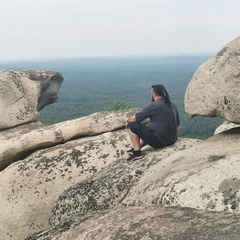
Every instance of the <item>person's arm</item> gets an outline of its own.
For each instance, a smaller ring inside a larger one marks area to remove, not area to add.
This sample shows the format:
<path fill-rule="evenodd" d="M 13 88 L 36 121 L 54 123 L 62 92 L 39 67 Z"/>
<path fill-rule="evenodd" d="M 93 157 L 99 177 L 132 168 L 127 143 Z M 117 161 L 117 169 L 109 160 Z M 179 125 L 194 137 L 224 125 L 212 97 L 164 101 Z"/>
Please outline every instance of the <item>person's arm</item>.
<path fill-rule="evenodd" d="M 180 136 L 180 126 L 178 125 L 176 129 L 176 140 L 178 140 Z"/>
<path fill-rule="evenodd" d="M 146 107 L 136 114 L 131 116 L 132 117 L 129 117 L 126 124 L 126 128 L 128 127 L 128 123 L 133 122 L 137 122 L 139 123 L 145 119 L 151 116 L 152 111 L 153 107 L 153 103 L 151 103 L 146 106 Z"/>
<path fill-rule="evenodd" d="M 180 119 L 178 110 L 175 104 L 176 112 L 176 121 L 177 125 L 176 132 L 176 140 L 178 140 L 180 136 Z"/>
<path fill-rule="evenodd" d="M 128 129 L 128 124 L 131 122 L 136 122 L 136 116 L 134 115 L 130 117 L 129 117 L 126 123 L 126 129 Z"/>
<path fill-rule="evenodd" d="M 136 117 L 137 116 L 133 115 L 132 116 L 128 118 L 127 123 L 134 122 L 136 122 Z"/>

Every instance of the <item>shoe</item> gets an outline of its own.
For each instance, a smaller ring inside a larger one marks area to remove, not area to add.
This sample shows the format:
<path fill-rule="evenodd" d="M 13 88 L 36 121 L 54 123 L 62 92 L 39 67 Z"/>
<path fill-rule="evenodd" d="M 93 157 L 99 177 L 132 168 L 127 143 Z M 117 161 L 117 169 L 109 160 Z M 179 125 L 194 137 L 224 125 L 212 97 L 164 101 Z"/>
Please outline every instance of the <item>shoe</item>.
<path fill-rule="evenodd" d="M 127 158 L 128 161 L 135 160 L 143 158 L 143 156 L 142 152 L 136 152 L 138 153 L 135 152 Z"/>
<path fill-rule="evenodd" d="M 133 154 L 134 152 L 134 148 L 132 148 L 126 152 L 129 152 L 127 153 Z"/>

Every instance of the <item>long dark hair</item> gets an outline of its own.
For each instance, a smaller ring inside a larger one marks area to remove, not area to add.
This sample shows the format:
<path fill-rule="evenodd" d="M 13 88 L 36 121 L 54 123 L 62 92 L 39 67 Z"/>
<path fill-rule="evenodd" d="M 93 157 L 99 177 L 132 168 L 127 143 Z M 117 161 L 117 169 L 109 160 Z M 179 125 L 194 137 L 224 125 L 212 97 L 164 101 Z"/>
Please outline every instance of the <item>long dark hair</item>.
<path fill-rule="evenodd" d="M 168 93 L 164 86 L 160 84 L 156 84 L 158 85 L 153 85 L 152 88 L 155 93 L 162 98 L 164 102 L 168 105 L 169 108 L 172 108 L 172 105 L 169 94 Z"/>

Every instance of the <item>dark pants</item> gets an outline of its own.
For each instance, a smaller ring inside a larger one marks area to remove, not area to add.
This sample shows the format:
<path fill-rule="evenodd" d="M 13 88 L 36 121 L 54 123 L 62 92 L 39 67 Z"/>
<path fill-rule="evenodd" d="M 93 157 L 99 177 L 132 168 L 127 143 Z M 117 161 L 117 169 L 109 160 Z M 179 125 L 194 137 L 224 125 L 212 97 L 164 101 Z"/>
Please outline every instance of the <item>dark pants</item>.
<path fill-rule="evenodd" d="M 128 124 L 128 128 L 134 133 L 138 135 L 140 139 L 141 139 L 147 144 L 154 148 L 162 148 L 166 146 L 156 137 L 153 130 L 147 126 L 144 125 L 139 123 L 132 122 Z"/>

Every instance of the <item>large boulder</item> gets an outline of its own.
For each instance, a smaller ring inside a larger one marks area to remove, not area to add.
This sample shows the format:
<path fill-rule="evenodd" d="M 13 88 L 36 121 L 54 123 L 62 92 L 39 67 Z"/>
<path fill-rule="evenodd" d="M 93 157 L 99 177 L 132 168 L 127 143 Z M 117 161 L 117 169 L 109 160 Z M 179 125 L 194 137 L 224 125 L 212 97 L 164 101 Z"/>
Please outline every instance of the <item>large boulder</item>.
<path fill-rule="evenodd" d="M 234 213 L 235 219 L 239 216 L 240 177 L 239 158 L 240 154 L 239 145 L 240 128 L 235 128 L 216 135 L 204 141 L 193 139 L 179 139 L 175 144 L 159 150 L 155 150 L 148 146 L 143 147 L 144 158 L 138 161 L 128 162 L 126 151 L 130 146 L 128 135 L 124 127 L 124 123 L 128 115 L 132 114 L 131 110 L 107 113 L 107 112 L 91 115 L 80 120 L 65 122 L 60 124 L 62 133 L 61 137 L 62 141 L 53 146 L 49 146 L 34 150 L 20 160 L 11 164 L 0 173 L 0 222 L 1 240 L 22 240 L 38 231 L 44 231 L 34 237 L 39 238 L 46 233 L 46 239 L 53 239 L 61 232 L 66 232 L 69 239 L 86 239 L 84 234 L 94 234 L 95 229 L 77 232 L 90 222 L 98 224 L 97 214 L 103 214 L 107 210 L 114 213 L 114 209 L 119 208 L 123 214 L 133 206 L 142 206 L 143 211 L 148 211 L 148 206 L 154 205 L 184 207 L 188 207 L 205 211 L 214 211 Z M 200 221 L 197 229 L 204 233 L 205 226 L 209 226 L 208 233 L 217 228 L 218 216 L 222 215 L 225 219 L 225 214 L 212 216 L 212 221 L 208 222 L 207 217 L 204 224 Z M 39 131 L 43 134 L 48 133 L 49 129 L 36 124 L 31 124 L 32 132 Z M 225 226 L 229 224 L 229 229 L 234 229 L 235 222 L 231 222 L 231 216 L 227 215 L 228 220 Z M 168 222 L 177 221 L 176 215 L 181 214 L 183 210 L 179 209 Z M 194 237 L 194 231 L 187 230 L 182 232 L 182 238 L 188 234 Z M 166 216 L 160 214 L 156 224 L 161 223 Z M 219 233 L 214 231 L 213 237 L 221 236 L 222 232 L 218 229 Z M 7 132 L 9 137 L 15 138 L 13 130 Z M 22 135 L 30 133 L 21 126 Z M 127 237 L 132 230 L 131 225 L 126 230 Z M 152 229 L 151 234 L 155 231 L 149 223 L 146 228 Z M 136 218 L 136 224 L 140 223 L 142 218 Z M 162 231 L 156 232 L 156 236 L 161 236 Z M 179 236 L 180 233 L 173 232 L 173 236 Z M 180 221 L 178 226 L 186 227 Z M 235 236 L 238 232 L 233 232 L 231 236 Z M 74 123 L 75 127 L 69 127 Z M 74 230 L 69 232 L 68 228 Z M 140 231 L 140 235 L 145 233 Z"/>
<path fill-rule="evenodd" d="M 15 89 L 19 89 L 18 98 L 11 97 L 8 104 L 19 103 L 26 95 L 26 100 L 15 107 L 20 109 L 24 105 L 30 116 L 27 120 L 16 121 L 12 126 L 20 126 L 0 131 L 1 146 L 0 151 L 0 224 L 1 240 L 48 239 L 159 239 L 212 239 L 216 240 L 237 239 L 239 235 L 240 203 L 240 169 L 239 165 L 240 151 L 239 147 L 240 139 L 238 95 L 239 67 L 239 39 L 236 39 L 205 64 L 205 69 L 199 68 L 188 87 L 185 97 L 186 107 L 190 115 L 220 116 L 236 124 L 231 129 L 224 127 L 218 131 L 219 133 L 204 141 L 196 139 L 180 139 L 174 144 L 162 149 L 153 149 L 147 145 L 143 149 L 144 158 L 137 161 L 125 161 L 128 156 L 126 151 L 131 147 L 128 134 L 124 128 L 126 119 L 137 111 L 135 109 L 122 111 L 97 113 L 86 117 L 44 127 L 33 114 L 55 99 L 56 92 L 52 91 L 58 84 L 59 75 L 52 78 L 57 84 L 52 88 L 47 84 L 40 85 L 41 79 L 45 79 L 46 75 L 33 72 L 23 73 L 12 72 L 13 76 L 9 77 L 14 83 Z M 2 94 L 7 89 L 3 83 L 1 90 Z M 0 105 L 2 112 L 6 106 L 6 102 Z M 226 84 L 227 92 L 223 89 L 222 84 Z M 216 90 L 208 91 L 209 87 Z M 212 97 L 213 92 L 219 93 Z M 234 94 L 229 93 L 234 89 Z M 27 84 L 21 84 L 26 80 Z"/>
<path fill-rule="evenodd" d="M 191 139 L 180 139 L 176 144 L 156 151 L 146 146 L 143 150 L 144 158 L 140 160 L 131 162 L 126 161 L 126 156 L 122 147 L 123 154 L 105 166 L 72 185 L 60 194 L 56 194 L 52 203 L 52 209 L 49 215 L 49 225 L 45 225 L 45 230 L 28 238 L 29 239 L 89 239 L 130 239 L 134 236 L 143 239 L 147 236 L 153 239 L 163 237 L 170 239 L 235 239 L 239 232 L 238 224 L 240 209 L 240 175 L 239 158 L 240 154 L 239 145 L 240 128 L 234 128 L 203 141 Z M 121 136 L 123 147 L 126 138 Z M 167 210 L 161 207 L 176 207 Z"/>
<path fill-rule="evenodd" d="M 239 202 L 240 194 L 240 173 L 239 158 L 240 154 L 239 143 L 240 129 L 236 128 L 213 137 L 205 141 L 194 144 L 187 141 L 188 144 L 180 144 L 181 140 L 176 144 L 168 147 L 164 149 L 152 151 L 146 150 L 144 160 L 132 162 L 126 164 L 120 159 L 98 172 L 85 181 L 80 182 L 70 188 L 60 195 L 53 208 L 50 219 L 51 226 L 56 226 L 77 217 L 83 216 L 87 213 L 94 212 L 105 209 L 111 209 L 120 204 L 124 206 L 145 205 L 157 204 L 168 206 L 174 206 L 189 207 L 202 210 L 227 211 L 236 213 L 240 213 L 240 206 Z"/>
<path fill-rule="evenodd" d="M 74 185 L 61 194 L 53 207 L 49 221 L 52 227 L 70 220 L 74 217 L 84 216 L 86 213 L 95 212 L 106 209 L 111 209 L 120 204 L 125 206 L 128 205 L 142 205 L 143 202 L 141 197 L 145 197 L 149 200 L 144 202 L 144 204 L 148 205 L 153 203 L 154 198 L 158 198 L 158 195 L 154 195 L 153 199 L 149 198 L 150 194 L 153 190 L 153 186 L 156 186 L 157 182 L 165 176 L 151 172 L 151 176 L 149 178 L 148 171 L 156 171 L 163 160 L 166 164 L 167 159 L 176 152 L 179 154 L 185 150 L 191 148 L 200 141 L 196 139 L 181 139 L 175 144 L 164 149 L 154 151 L 149 147 L 145 147 L 142 152 L 145 156 L 142 160 L 130 162 L 126 161 L 126 156 L 119 158 L 106 167 L 89 178 Z M 148 189 L 142 187 L 138 188 L 142 181 L 146 184 L 154 178 L 154 182 L 152 182 Z M 131 193 L 134 192 L 136 188 L 138 194 L 132 197 Z"/>
<path fill-rule="evenodd" d="M 107 132 L 93 136 L 87 136 L 51 147 L 36 151 L 24 159 L 16 162 L 4 169 L 0 174 L 0 231 L 2 240 L 22 240 L 34 233 L 49 228 L 49 218 L 52 225 L 65 221 L 68 213 L 60 207 L 58 211 L 52 210 L 55 203 L 61 194 L 76 185 L 80 185 L 85 186 L 86 200 L 84 206 L 78 205 L 76 212 L 69 213 L 69 217 L 78 216 L 82 208 L 84 215 L 87 211 L 92 212 L 96 211 L 94 202 L 99 203 L 103 209 L 114 207 L 121 197 L 123 199 L 126 194 L 139 179 L 142 173 L 150 167 L 155 165 L 161 159 L 160 155 L 164 158 L 174 153 L 191 147 L 201 141 L 192 139 L 182 139 L 176 144 L 164 150 L 154 151 L 149 147 L 145 147 L 144 152 L 146 156 L 144 160 L 133 163 L 126 162 L 127 155 L 125 151 L 131 147 L 126 129 L 115 130 L 116 131 Z M 66 202 L 71 201 L 71 197 L 67 194 Z M 124 115 L 117 112 L 114 119 L 116 124 L 117 114 Z M 89 178 L 93 177 L 98 180 L 93 181 Z M 99 196 L 105 192 L 106 196 L 101 197 Z M 76 196 L 72 196 L 72 201 L 75 201 Z M 92 203 L 87 203 L 93 199 Z M 63 213 L 59 216 L 59 211 Z M 123 123 L 118 122 L 119 126 Z M 94 190 L 90 188 L 95 186 Z M 100 199 L 94 199 L 95 196 Z M 108 191 L 112 189 L 112 193 Z M 90 198 L 86 197 L 90 194 Z"/>
<path fill-rule="evenodd" d="M 149 206 L 136 206 L 124 208 L 119 208 L 109 211 L 105 211 L 98 213 L 93 216 L 86 216 L 85 218 L 75 219 L 71 222 L 66 222 L 53 228 L 34 235 L 25 240 L 64 240 L 68 239 L 81 240 L 134 240 L 155 240 L 159 239 L 176 240 L 202 240 L 206 239 L 217 240 L 234 240 L 239 239 L 240 231 L 240 216 L 220 212 L 216 213 L 188 208 L 174 208 L 170 207 L 166 208 L 158 205 L 153 205 Z"/>
<path fill-rule="evenodd" d="M 1 117 L 0 124 L 0 130 L 10 128 L 27 123 L 36 121 L 39 117 L 39 111 L 47 105 L 54 102 L 58 98 L 58 94 L 60 86 L 63 80 L 62 75 L 58 72 L 46 70 L 28 70 L 20 72 L 13 71 L 7 70 L 0 70 L 0 113 Z"/>
<path fill-rule="evenodd" d="M 159 162 L 152 168 L 145 172 L 144 177 L 134 186 L 126 197 L 122 202 L 128 205 L 137 204 L 135 205 L 153 203 L 168 206 L 177 206 L 214 211 L 226 211 L 240 214 L 240 167 L 239 163 L 240 151 L 239 147 L 240 141 L 240 128 L 235 128 L 214 136 L 184 151 L 178 152 Z M 148 178 L 148 181 L 143 180 Z"/>
<path fill-rule="evenodd" d="M 50 214 L 54 203 L 60 194 L 65 190 L 75 184 L 84 180 L 96 172 L 110 164 L 110 163 L 124 154 L 126 147 L 131 147 L 127 143 L 127 136 L 124 129 L 120 132 L 105 133 L 95 137 L 89 137 L 83 138 L 34 152 L 33 154 L 23 160 L 14 163 L 0 173 L 0 224 L 1 240 L 22 240 L 30 234 L 47 228 Z"/>
<path fill-rule="evenodd" d="M 194 116 L 198 115 L 202 116 L 221 117 L 231 122 L 240 123 L 240 36 L 225 46 L 214 56 L 199 67 L 193 76 L 187 88 L 185 95 L 185 110 L 189 115 Z"/>

